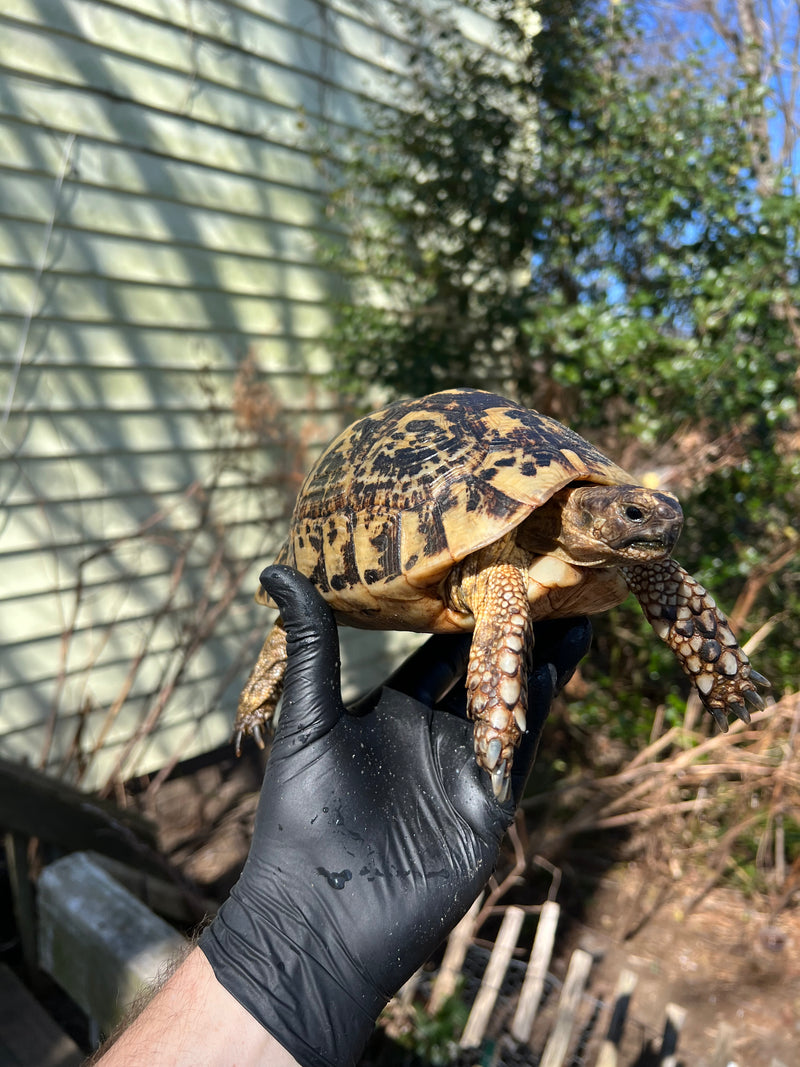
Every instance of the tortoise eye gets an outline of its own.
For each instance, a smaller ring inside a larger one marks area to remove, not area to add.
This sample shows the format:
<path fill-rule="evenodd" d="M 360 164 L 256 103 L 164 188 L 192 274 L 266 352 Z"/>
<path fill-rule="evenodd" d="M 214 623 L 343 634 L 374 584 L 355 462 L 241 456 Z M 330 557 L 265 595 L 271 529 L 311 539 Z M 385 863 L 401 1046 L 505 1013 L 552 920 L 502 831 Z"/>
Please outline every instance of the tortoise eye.
<path fill-rule="evenodd" d="M 626 517 L 633 522 L 642 522 L 645 516 L 641 509 L 634 505 L 628 505 L 625 511 Z"/>

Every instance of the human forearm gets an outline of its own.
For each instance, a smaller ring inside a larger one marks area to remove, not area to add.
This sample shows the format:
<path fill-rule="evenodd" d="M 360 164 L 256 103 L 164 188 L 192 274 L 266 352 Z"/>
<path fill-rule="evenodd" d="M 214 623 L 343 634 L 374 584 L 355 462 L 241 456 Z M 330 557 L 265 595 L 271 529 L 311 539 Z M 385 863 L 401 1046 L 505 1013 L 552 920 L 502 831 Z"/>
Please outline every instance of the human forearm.
<path fill-rule="evenodd" d="M 268 1065 L 272 1067 L 297 1067 L 296 1062 L 277 1040 L 256 1021 L 217 980 L 204 954 L 196 947 L 140 1014 L 97 1063 L 103 1067 L 154 1067 L 161 1064 L 177 1067 L 250 1067 Z"/>

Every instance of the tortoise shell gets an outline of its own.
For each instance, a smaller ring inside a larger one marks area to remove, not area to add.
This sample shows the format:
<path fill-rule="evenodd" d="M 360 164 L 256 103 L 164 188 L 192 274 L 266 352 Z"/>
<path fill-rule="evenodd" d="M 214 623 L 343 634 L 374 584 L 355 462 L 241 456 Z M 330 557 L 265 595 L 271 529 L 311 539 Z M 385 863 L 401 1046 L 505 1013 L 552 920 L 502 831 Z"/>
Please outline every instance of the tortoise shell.
<path fill-rule="evenodd" d="M 419 399 L 398 401 L 354 423 L 329 445 L 303 483 L 292 518 L 290 534 L 276 560 L 307 574 L 329 603 L 351 625 L 398 629 L 464 629 L 455 621 L 449 626 L 432 605 L 416 611 L 408 605 L 429 591 L 431 596 L 455 563 L 503 537 L 561 489 L 574 481 L 603 485 L 628 485 L 635 480 L 582 437 L 550 418 L 489 392 L 456 388 Z M 261 590 L 255 595 L 260 603 L 271 603 Z M 399 610 L 391 610 L 392 601 L 404 602 Z"/>

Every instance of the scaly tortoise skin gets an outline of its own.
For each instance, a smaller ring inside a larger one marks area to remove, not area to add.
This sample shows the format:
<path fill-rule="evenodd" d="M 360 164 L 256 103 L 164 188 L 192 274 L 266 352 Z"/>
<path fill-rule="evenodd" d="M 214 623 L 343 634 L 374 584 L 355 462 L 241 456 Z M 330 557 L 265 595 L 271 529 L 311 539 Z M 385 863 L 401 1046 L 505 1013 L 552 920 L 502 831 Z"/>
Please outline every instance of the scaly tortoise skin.
<path fill-rule="evenodd" d="M 339 623 L 357 627 L 432 632 L 473 632 L 467 677 L 468 713 L 474 721 L 477 762 L 491 774 L 494 792 L 501 801 L 507 797 L 514 749 L 526 727 L 526 681 L 533 620 L 603 612 L 634 592 L 657 635 L 669 645 L 719 726 L 726 731 L 729 712 L 748 723 L 748 707 L 765 707 L 755 685 L 769 685 L 755 672 L 709 593 L 670 556 L 683 524 L 682 510 L 674 495 L 644 488 L 580 436 L 554 420 L 489 392 L 458 389 L 398 402 L 355 422 L 330 444 L 306 478 L 296 503 L 289 534 L 276 559 L 307 575 L 330 604 Z M 262 727 L 272 719 L 280 694 L 286 658 L 285 633 L 279 619 L 266 641 L 240 699 L 235 728 L 237 751 L 245 733 L 262 745 Z M 255 599 L 271 604 L 261 589 Z"/>

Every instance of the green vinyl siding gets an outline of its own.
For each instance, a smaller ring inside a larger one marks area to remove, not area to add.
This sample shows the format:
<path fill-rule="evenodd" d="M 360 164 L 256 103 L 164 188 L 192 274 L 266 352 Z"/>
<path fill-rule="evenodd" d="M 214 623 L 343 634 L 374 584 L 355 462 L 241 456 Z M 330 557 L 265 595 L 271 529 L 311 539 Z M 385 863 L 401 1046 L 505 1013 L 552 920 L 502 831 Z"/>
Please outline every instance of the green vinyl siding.
<path fill-rule="evenodd" d="M 2 603 L 0 626 L 0 754 L 44 766 L 92 788 L 207 750 L 229 737 L 236 696 L 272 616 L 251 601 L 259 572 L 279 545 L 302 472 L 343 421 L 336 399 L 325 388 L 328 299 L 342 286 L 315 258 L 317 236 L 331 237 L 323 176 L 312 155 L 312 131 L 321 126 L 344 133 L 362 122 L 365 102 L 390 92 L 386 73 L 403 68 L 403 48 L 387 16 L 337 0 L 125 0 L 6 0 L 0 13 L 0 452 Z M 347 644 L 349 691 L 378 679 L 409 641 L 402 635 L 360 634 Z M 258 369 L 255 382 L 241 373 L 250 363 Z"/>

